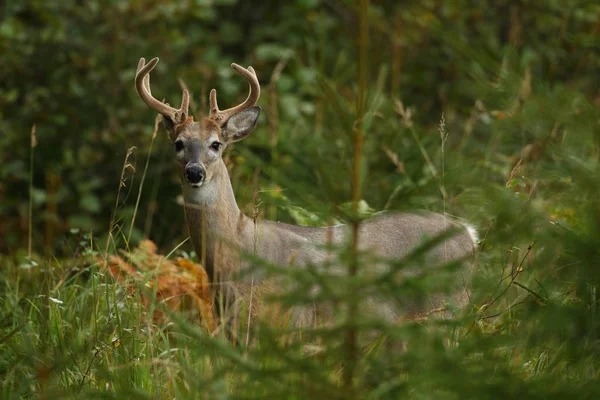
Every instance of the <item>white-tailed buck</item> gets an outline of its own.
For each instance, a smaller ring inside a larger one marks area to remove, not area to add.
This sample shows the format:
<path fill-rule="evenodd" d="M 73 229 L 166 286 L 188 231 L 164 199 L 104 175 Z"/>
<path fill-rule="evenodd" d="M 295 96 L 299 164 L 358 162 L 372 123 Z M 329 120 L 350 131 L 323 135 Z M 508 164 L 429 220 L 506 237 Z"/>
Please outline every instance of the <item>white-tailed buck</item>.
<path fill-rule="evenodd" d="M 245 301 L 255 315 L 260 312 L 260 300 L 265 292 L 273 289 L 274 283 L 262 276 L 244 274 L 240 279 L 240 272 L 249 266 L 243 254 L 251 254 L 275 264 L 297 268 L 310 264 L 318 265 L 328 260 L 328 254 L 323 245 L 329 242 L 342 243 L 351 235 L 346 225 L 320 228 L 299 226 L 264 220 L 256 221 L 244 215 L 238 207 L 222 155 L 226 147 L 249 136 L 255 126 L 261 109 L 256 104 L 260 95 L 260 85 L 253 67 L 243 68 L 235 63 L 231 66 L 249 82 L 249 95 L 243 103 L 225 110 L 219 110 L 215 89 L 210 92 L 210 112 L 208 116 L 196 122 L 188 113 L 189 93 L 184 89 L 180 108 L 176 109 L 154 98 L 151 93 L 149 75 L 158 62 L 158 57 L 147 63 L 141 58 L 138 65 L 135 83 L 138 94 L 148 106 L 162 115 L 164 125 L 174 145 L 174 154 L 182 185 L 189 231 L 194 248 L 212 281 L 219 287 L 227 288 L 228 296 Z M 359 242 L 361 249 L 370 249 L 383 259 L 399 260 L 422 242 L 424 238 L 433 238 L 452 228 L 459 231 L 428 251 L 427 260 L 439 264 L 447 261 L 470 258 L 475 252 L 475 231 L 451 220 L 442 214 L 424 212 L 420 213 L 385 213 L 360 223 Z M 462 269 L 463 276 L 458 279 L 457 287 L 451 295 L 428 294 L 426 303 L 394 304 L 367 299 L 363 302 L 371 313 L 392 320 L 402 317 L 418 316 L 439 308 L 449 300 L 460 306 L 465 303 L 470 272 Z M 292 312 L 293 323 L 297 326 L 305 326 L 326 321 L 332 317 L 325 308 L 307 307 Z M 364 263 L 362 270 L 376 270 L 383 267 Z"/>

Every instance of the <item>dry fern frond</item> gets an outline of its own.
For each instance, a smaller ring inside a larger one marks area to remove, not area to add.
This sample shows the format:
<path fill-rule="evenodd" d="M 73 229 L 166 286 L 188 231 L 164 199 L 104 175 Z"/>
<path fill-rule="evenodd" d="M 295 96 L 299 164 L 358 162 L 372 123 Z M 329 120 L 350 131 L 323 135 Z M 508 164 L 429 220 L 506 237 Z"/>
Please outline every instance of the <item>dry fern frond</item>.
<path fill-rule="evenodd" d="M 130 293 L 135 293 L 134 282 L 140 283 L 144 282 L 150 293 L 156 289 L 156 298 L 172 310 L 192 310 L 197 312 L 200 324 L 210 332 L 214 331 L 216 325 L 212 310 L 211 296 L 209 288 L 209 280 L 205 271 L 200 265 L 181 257 L 173 261 L 158 254 L 156 245 L 151 240 L 144 240 L 135 248 L 131 252 L 121 251 L 122 256 L 116 255 L 111 256 L 107 266 L 108 270 L 117 280 L 126 284 Z M 155 310 L 153 316 L 155 322 L 165 321 L 167 318 L 162 311 Z M 142 303 L 148 307 L 151 302 L 150 294 L 142 293 Z"/>

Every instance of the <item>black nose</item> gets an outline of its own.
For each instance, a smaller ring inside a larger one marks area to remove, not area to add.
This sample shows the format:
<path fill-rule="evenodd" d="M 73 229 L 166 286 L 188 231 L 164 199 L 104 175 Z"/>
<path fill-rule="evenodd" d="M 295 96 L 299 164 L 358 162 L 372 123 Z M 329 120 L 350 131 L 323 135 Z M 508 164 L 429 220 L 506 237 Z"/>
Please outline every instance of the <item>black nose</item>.
<path fill-rule="evenodd" d="M 201 165 L 197 164 L 189 164 L 185 169 L 185 177 L 188 182 L 192 184 L 196 184 L 201 182 L 203 180 L 204 176 L 205 175 L 204 170 Z"/>

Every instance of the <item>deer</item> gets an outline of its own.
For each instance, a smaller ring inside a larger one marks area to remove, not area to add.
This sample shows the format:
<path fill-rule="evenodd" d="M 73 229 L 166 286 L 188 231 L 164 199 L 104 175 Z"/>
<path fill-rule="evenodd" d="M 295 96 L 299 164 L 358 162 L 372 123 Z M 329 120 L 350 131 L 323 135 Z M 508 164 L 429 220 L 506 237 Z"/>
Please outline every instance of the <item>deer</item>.
<path fill-rule="evenodd" d="M 151 94 L 149 74 L 160 60 L 155 57 L 147 63 L 142 57 L 138 63 L 135 84 L 137 92 L 145 104 L 162 116 L 162 122 L 174 147 L 175 164 L 181 181 L 186 218 L 192 245 L 216 290 L 220 290 L 234 305 L 240 299 L 248 305 L 252 319 L 261 315 L 262 296 L 278 285 L 269 277 L 245 274 L 251 263 L 243 254 L 249 254 L 273 264 L 295 268 L 326 263 L 331 258 L 325 248 L 327 243 L 342 243 L 350 238 L 351 230 L 344 224 L 325 227 L 309 227 L 247 217 L 238 206 L 227 168 L 223 159 L 223 152 L 227 147 L 248 137 L 256 126 L 261 110 L 256 104 L 260 96 L 260 86 L 256 72 L 252 67 L 244 68 L 234 62 L 231 67 L 248 81 L 249 93 L 245 101 L 224 111 L 219 109 L 216 89 L 211 89 L 209 96 L 209 115 L 196 121 L 189 112 L 189 92 L 183 88 L 181 106 L 177 109 L 157 99 Z M 462 270 L 457 288 L 450 295 L 428 294 L 425 302 L 410 304 L 381 303 L 373 299 L 365 299 L 367 310 L 390 321 L 427 315 L 452 300 L 460 308 L 468 302 L 469 281 L 473 269 L 478 240 L 476 230 L 470 225 L 458 222 L 443 214 L 431 212 L 386 212 L 361 221 L 358 231 L 358 247 L 370 251 L 383 259 L 400 260 L 422 243 L 425 238 L 434 238 L 452 229 L 456 232 L 428 251 L 428 260 L 440 262 L 465 259 L 466 271 Z M 313 326 L 332 319 L 331 310 L 316 306 L 299 308 L 290 313 L 295 327 Z M 377 265 L 365 265 L 366 269 L 382 269 Z"/>

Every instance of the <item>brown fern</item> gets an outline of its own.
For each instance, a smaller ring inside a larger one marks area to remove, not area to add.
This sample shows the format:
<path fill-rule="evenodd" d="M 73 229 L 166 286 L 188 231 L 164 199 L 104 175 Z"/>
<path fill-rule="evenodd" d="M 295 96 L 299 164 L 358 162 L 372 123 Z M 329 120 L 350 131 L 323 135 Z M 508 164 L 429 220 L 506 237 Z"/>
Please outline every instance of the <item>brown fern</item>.
<path fill-rule="evenodd" d="M 212 311 L 212 307 L 208 276 L 203 268 L 198 264 L 180 257 L 173 261 L 158 254 L 156 245 L 151 240 L 143 240 L 131 252 L 121 251 L 121 255 L 110 256 L 107 268 L 117 281 L 125 283 L 130 294 L 135 292 L 136 285 L 144 281 L 146 287 L 149 291 L 142 291 L 142 303 L 148 308 L 151 303 L 151 296 L 146 293 L 156 290 L 156 298 L 172 310 L 189 310 L 196 311 L 201 325 L 210 332 L 214 331 L 216 324 Z M 168 318 L 161 310 L 154 310 L 153 317 L 154 322 L 165 322 Z M 152 276 L 149 280 L 148 273 Z"/>

